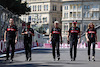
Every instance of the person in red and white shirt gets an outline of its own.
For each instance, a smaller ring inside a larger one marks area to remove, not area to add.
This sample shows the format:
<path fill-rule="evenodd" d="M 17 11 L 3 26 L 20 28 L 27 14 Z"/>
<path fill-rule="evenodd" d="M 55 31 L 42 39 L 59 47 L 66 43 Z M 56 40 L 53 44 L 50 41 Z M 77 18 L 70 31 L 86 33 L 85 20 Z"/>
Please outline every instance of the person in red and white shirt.
<path fill-rule="evenodd" d="M 54 23 L 54 29 L 53 27 L 49 36 L 49 42 L 52 42 L 52 49 L 54 61 L 55 61 L 56 58 L 55 53 L 55 47 L 57 50 L 57 56 L 59 62 L 60 59 L 60 55 L 59 46 L 59 42 L 61 38 L 61 43 L 62 45 L 62 40 L 61 29 L 58 27 L 59 23 L 60 22 L 56 21 Z"/>
<path fill-rule="evenodd" d="M 88 59 L 90 62 L 90 52 L 91 48 L 90 50 L 91 46 L 91 42 L 93 45 L 93 50 L 92 57 L 92 61 L 95 61 L 95 44 L 97 41 L 97 33 L 95 27 L 94 29 L 94 24 L 93 23 L 89 23 L 88 26 L 88 28 L 86 32 L 86 37 L 88 44 Z"/>
<path fill-rule="evenodd" d="M 67 42 L 70 43 L 70 53 L 71 61 L 75 61 L 76 57 L 77 50 L 77 46 L 78 38 L 79 38 L 79 44 L 80 42 L 80 28 L 75 25 L 77 25 L 77 21 L 76 21 L 72 23 L 73 25 L 74 26 L 69 29 L 67 38 Z M 73 54 L 73 50 L 72 52 L 73 48 L 74 46 L 74 57 Z M 79 34 L 79 37 L 78 36 Z"/>

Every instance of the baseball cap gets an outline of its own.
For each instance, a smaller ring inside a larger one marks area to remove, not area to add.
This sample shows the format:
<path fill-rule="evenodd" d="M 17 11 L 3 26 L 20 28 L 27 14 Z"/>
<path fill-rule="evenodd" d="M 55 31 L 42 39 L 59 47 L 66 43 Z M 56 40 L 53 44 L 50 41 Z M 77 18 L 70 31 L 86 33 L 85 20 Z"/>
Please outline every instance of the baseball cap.
<path fill-rule="evenodd" d="M 76 21 L 71 22 L 77 24 L 77 21 Z"/>
<path fill-rule="evenodd" d="M 57 21 L 53 22 L 56 23 L 60 23 Z"/>

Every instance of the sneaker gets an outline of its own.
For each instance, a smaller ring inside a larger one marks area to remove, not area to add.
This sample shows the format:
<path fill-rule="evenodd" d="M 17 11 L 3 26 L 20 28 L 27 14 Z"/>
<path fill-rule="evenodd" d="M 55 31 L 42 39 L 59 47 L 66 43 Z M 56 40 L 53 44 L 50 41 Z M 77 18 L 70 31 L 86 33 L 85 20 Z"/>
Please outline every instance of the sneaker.
<path fill-rule="evenodd" d="M 73 58 L 71 58 L 71 61 L 73 61 Z"/>
<path fill-rule="evenodd" d="M 29 58 L 28 61 L 31 61 L 31 58 Z"/>
<path fill-rule="evenodd" d="M 95 61 L 94 55 L 92 58 L 92 61 Z"/>
<path fill-rule="evenodd" d="M 75 59 L 74 57 L 73 61 L 77 60 Z"/>
<path fill-rule="evenodd" d="M 58 62 L 60 59 L 60 57 L 58 57 Z"/>
<path fill-rule="evenodd" d="M 13 59 L 10 59 L 10 62 L 13 62 Z"/>
<path fill-rule="evenodd" d="M 7 61 L 9 61 L 9 59 L 4 60 Z"/>
<path fill-rule="evenodd" d="M 88 58 L 88 61 L 90 61 L 90 55 Z"/>

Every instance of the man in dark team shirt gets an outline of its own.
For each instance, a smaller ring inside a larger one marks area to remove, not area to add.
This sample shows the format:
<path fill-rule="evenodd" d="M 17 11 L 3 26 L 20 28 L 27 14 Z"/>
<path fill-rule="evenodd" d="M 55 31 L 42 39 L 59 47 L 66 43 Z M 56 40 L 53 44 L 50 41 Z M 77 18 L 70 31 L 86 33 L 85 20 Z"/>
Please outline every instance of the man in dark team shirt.
<path fill-rule="evenodd" d="M 95 44 L 97 41 L 97 33 L 93 23 L 89 23 L 88 28 L 86 32 L 86 37 L 88 44 L 88 59 L 90 62 L 90 54 L 91 46 L 91 42 L 93 45 L 92 49 L 93 47 L 92 57 L 92 61 L 95 61 Z"/>
<path fill-rule="evenodd" d="M 26 56 L 26 61 L 31 61 L 31 52 L 32 40 L 32 36 L 34 36 L 34 31 L 31 27 L 30 29 L 30 23 L 27 23 L 27 27 L 22 31 L 22 35 L 24 35 L 24 44 Z"/>
<path fill-rule="evenodd" d="M 17 26 L 14 25 L 14 20 L 11 18 L 10 17 L 9 24 L 6 29 L 4 35 L 4 42 L 7 42 L 6 44 L 7 48 L 6 58 L 7 56 L 6 61 L 9 60 L 9 54 L 10 44 L 12 49 L 11 56 L 10 62 L 11 61 L 13 61 L 14 53 L 15 47 L 15 43 L 17 43 L 18 31 Z M 7 34 L 7 38 L 6 37 Z M 7 41 L 5 40 L 7 39 Z"/>
<path fill-rule="evenodd" d="M 49 36 L 49 43 L 51 40 L 52 44 L 52 49 L 54 61 L 55 61 L 56 57 L 55 56 L 55 46 L 57 50 L 57 54 L 58 62 L 60 60 L 60 56 L 59 45 L 59 41 L 61 38 L 61 45 L 62 43 L 62 39 L 61 30 L 58 26 L 59 22 L 57 21 L 55 21 L 54 24 L 54 29 L 53 27 Z M 51 37 L 52 37 L 52 38 L 51 39 Z"/>
<path fill-rule="evenodd" d="M 79 34 L 80 36 L 80 28 L 76 26 L 77 22 L 78 21 L 74 22 L 73 23 L 73 27 L 70 28 L 68 33 L 67 40 L 69 43 L 70 41 L 70 53 L 71 61 L 75 61 L 76 57 L 77 48 L 78 36 Z M 74 46 L 74 58 L 72 53 L 73 51 L 72 52 L 73 49 Z M 69 41 L 69 37 L 70 35 L 70 39 Z M 79 36 L 79 38 L 80 38 L 80 37 Z"/>

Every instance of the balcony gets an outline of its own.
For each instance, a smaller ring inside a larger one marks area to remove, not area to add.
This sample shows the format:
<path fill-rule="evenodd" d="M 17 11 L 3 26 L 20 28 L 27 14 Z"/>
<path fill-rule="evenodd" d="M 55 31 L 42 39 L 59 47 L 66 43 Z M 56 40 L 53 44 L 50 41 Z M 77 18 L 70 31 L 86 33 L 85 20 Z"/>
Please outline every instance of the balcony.
<path fill-rule="evenodd" d="M 100 11 L 100 8 L 92 8 L 91 11 Z"/>
<path fill-rule="evenodd" d="M 98 17 L 92 17 L 91 20 L 100 20 L 100 18 Z"/>

